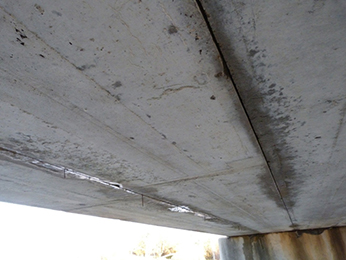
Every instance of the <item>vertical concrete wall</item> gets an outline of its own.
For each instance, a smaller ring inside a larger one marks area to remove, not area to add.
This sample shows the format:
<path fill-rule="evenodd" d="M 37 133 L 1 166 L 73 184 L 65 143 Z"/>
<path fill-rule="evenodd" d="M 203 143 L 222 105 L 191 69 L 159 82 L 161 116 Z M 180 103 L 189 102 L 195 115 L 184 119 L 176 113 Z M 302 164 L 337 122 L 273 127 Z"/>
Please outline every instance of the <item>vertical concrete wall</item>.
<path fill-rule="evenodd" d="M 263 235 L 223 238 L 219 240 L 221 260 L 295 260 L 342 260 L 346 259 L 346 227 L 334 228 L 326 230 L 321 229 L 304 231 L 274 233 Z"/>

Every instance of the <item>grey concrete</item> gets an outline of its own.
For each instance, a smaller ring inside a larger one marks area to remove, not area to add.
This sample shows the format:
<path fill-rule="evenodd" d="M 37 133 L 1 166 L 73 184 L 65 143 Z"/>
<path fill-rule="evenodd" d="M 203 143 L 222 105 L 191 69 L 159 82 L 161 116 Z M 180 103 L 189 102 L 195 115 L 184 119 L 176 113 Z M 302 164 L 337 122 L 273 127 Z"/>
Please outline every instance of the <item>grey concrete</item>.
<path fill-rule="evenodd" d="M 344 80 L 345 28 L 344 4 L 317 2 L 313 10 L 307 9 L 307 3 L 235 3 L 227 1 L 201 2 L 208 14 L 204 17 L 194 1 L 12 1 L 0 0 L 0 156 L 0 200 L 73 212 L 227 235 L 231 236 L 346 224 L 345 212 L 343 147 L 345 143 L 344 126 Z M 222 56 L 226 60 L 237 88 L 233 84 L 222 61 Z M 294 25 L 286 26 L 289 20 Z"/>
<path fill-rule="evenodd" d="M 346 162 L 345 157 L 346 137 L 345 116 L 346 108 L 345 61 L 346 49 L 346 5 L 344 1 L 278 1 L 243 1 L 236 3 L 232 1 L 202 1 L 210 16 L 209 20 L 217 38 L 254 128 L 290 213 L 292 219 L 296 228 L 308 228 L 338 225 L 341 221 L 345 226 L 346 206 L 346 191 L 345 187 L 346 175 Z"/>

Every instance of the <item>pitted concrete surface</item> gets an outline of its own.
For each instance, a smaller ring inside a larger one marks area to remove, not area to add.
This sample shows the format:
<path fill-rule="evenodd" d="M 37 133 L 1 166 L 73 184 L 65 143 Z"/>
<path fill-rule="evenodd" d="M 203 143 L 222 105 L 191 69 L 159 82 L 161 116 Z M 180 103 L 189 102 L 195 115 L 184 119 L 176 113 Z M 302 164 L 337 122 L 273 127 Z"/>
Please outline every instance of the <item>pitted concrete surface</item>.
<path fill-rule="evenodd" d="M 294 4 L 285 2 L 261 3 L 218 1 L 120 1 L 0 1 L 0 88 L 0 200 L 79 213 L 227 235 L 231 236 L 338 225 L 345 225 L 344 156 L 345 138 L 344 113 L 346 89 L 344 85 L 345 20 L 345 4 L 336 2 L 330 3 L 315 1 Z"/>

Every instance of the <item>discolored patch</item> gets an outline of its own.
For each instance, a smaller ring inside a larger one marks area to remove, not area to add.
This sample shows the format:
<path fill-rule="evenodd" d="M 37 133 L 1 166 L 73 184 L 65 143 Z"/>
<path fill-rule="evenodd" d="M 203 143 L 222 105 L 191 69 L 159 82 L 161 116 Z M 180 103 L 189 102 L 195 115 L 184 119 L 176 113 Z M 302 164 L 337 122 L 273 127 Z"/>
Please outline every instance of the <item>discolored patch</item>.
<path fill-rule="evenodd" d="M 178 32 L 178 30 L 176 26 L 172 25 L 170 25 L 168 29 L 168 33 L 170 34 L 174 34 Z"/>

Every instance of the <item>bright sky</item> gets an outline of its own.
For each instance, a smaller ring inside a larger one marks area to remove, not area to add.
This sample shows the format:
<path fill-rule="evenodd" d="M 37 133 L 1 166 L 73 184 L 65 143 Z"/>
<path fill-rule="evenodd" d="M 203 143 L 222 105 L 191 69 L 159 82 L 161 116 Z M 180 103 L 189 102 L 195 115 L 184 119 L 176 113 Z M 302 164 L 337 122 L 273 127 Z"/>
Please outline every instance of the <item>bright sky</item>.
<path fill-rule="evenodd" d="M 19 205 L 0 202 L 0 259 L 13 260 L 25 259 L 46 260 L 76 260 L 80 259 L 85 260 L 101 260 L 102 255 L 108 259 L 120 259 L 119 254 L 127 254 L 131 248 L 141 239 L 143 235 L 150 233 L 150 237 L 165 237 L 174 238 L 183 245 L 182 250 L 189 254 L 196 256 L 200 248 L 195 241 L 202 240 L 213 239 L 217 240 L 220 236 L 188 231 L 153 226 L 134 223 L 117 220 L 94 217 Z M 190 256 L 190 260 L 198 259 Z"/>

